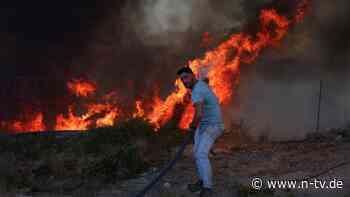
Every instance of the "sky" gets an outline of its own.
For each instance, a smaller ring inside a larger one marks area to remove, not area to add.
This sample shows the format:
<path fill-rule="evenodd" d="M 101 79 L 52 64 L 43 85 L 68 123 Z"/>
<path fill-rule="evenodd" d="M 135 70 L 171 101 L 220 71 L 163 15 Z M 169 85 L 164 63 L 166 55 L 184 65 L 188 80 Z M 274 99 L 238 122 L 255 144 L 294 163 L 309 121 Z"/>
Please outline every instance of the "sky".
<path fill-rule="evenodd" d="M 71 1 L 67 0 L 53 1 L 42 1 L 44 0 L 32 1 L 15 0 L 13 1 L 5 1 L 1 3 L 0 10 L 0 40 L 3 44 L 0 48 L 3 54 L 0 59 L 0 65 L 11 73 L 15 72 L 18 75 L 28 75 L 44 74 L 46 65 L 50 63 L 55 64 L 69 64 L 71 58 L 77 55 L 84 46 L 89 37 L 91 30 L 96 27 L 108 8 L 108 1 L 97 1 L 87 1 L 79 0 Z"/>

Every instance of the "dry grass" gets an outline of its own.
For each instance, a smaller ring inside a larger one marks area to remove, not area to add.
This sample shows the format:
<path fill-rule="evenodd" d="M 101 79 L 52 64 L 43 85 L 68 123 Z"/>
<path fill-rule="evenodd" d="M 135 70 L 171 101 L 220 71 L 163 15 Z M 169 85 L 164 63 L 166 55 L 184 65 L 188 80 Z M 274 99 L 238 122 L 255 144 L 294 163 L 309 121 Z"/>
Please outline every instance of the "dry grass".
<path fill-rule="evenodd" d="M 15 191 L 25 188 L 32 188 L 48 191 L 54 190 L 53 195 L 61 195 L 57 188 L 64 187 L 59 184 L 74 177 L 84 177 L 88 182 L 100 182 L 92 189 L 97 189 L 106 184 L 111 183 L 135 176 L 143 171 L 148 166 L 147 162 L 154 164 L 158 162 L 162 163 L 160 155 L 171 150 L 176 145 L 181 141 L 184 135 L 178 130 L 171 127 L 163 128 L 158 132 L 154 132 L 152 127 L 145 121 L 138 119 L 133 119 L 118 123 L 116 127 L 93 129 L 86 134 L 60 138 L 55 137 L 54 133 L 46 135 L 29 134 L 13 136 L 0 134 L 0 185 L 3 196 L 10 195 Z M 95 196 L 94 192 L 83 189 L 71 194 L 75 196 Z"/>

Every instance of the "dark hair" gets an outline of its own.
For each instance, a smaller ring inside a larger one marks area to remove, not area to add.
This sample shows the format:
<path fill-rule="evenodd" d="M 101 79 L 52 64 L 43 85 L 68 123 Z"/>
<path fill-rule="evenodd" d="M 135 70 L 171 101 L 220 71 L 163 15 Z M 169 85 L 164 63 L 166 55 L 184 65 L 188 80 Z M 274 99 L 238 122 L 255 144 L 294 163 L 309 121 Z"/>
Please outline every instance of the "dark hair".
<path fill-rule="evenodd" d="M 177 75 L 182 75 L 180 74 L 185 73 L 194 74 L 191 68 L 187 66 L 183 67 L 177 71 Z"/>

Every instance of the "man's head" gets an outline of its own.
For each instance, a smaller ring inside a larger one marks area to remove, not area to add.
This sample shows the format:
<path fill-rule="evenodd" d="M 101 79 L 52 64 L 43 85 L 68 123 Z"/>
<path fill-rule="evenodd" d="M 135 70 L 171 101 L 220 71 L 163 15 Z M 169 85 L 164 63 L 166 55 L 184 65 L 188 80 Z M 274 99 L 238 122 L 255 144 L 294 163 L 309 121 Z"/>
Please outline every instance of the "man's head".
<path fill-rule="evenodd" d="M 184 67 L 180 69 L 177 72 L 177 74 L 180 78 L 182 82 L 186 88 L 192 89 L 195 84 L 197 81 L 197 80 L 192 70 L 190 70 L 192 69 L 188 67 Z"/>

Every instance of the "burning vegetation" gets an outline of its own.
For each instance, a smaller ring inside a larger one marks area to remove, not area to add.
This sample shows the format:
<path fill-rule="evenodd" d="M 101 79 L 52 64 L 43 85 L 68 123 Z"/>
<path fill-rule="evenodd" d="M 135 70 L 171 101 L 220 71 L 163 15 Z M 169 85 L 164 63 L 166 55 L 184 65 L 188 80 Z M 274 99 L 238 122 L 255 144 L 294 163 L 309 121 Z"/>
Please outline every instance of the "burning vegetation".
<path fill-rule="evenodd" d="M 174 85 L 176 88 L 163 100 L 157 93 L 151 98 L 142 98 L 135 101 L 133 109 L 125 110 L 122 105 L 118 102 L 118 94 L 114 92 L 105 95 L 98 99 L 97 93 L 99 86 L 95 82 L 79 78 L 70 80 L 66 83 L 66 87 L 69 93 L 75 96 L 77 100 L 81 100 L 85 102 L 84 104 L 73 103 L 67 106 L 66 113 L 60 113 L 55 116 L 55 121 L 54 126 L 46 123 L 45 114 L 40 111 L 32 112 L 22 116 L 15 120 L 3 121 L 1 123 L 2 130 L 17 132 L 31 132 L 47 130 L 53 130 L 57 131 L 66 130 L 87 130 L 93 128 L 115 126 L 119 120 L 126 120 L 132 118 L 140 118 L 146 120 L 157 130 L 172 119 L 178 106 L 182 106 L 183 109 L 178 122 L 179 128 L 187 128 L 193 116 L 194 110 L 187 98 L 189 93 L 179 80 L 175 81 Z M 256 33 L 248 33 L 242 32 L 233 34 L 215 48 L 208 50 L 203 57 L 190 60 L 188 64 L 198 77 L 202 69 L 208 69 L 207 77 L 209 84 L 213 89 L 219 100 L 222 105 L 227 105 L 231 102 L 235 94 L 235 89 L 239 84 L 241 63 L 249 64 L 255 61 L 263 49 L 267 47 L 277 47 L 292 26 L 302 21 L 306 12 L 309 8 L 310 0 L 302 0 L 297 5 L 292 16 L 285 16 L 279 13 L 278 10 L 271 8 L 261 10 L 259 18 L 260 27 Z M 204 36 L 209 41 L 209 36 L 206 32 Z"/>
<path fill-rule="evenodd" d="M 85 81 L 81 79 L 75 79 L 72 81 L 67 82 L 67 86 L 69 90 L 72 94 L 74 94 L 79 97 L 87 97 L 95 92 L 97 87 L 96 86 L 94 83 L 87 81 Z"/>

